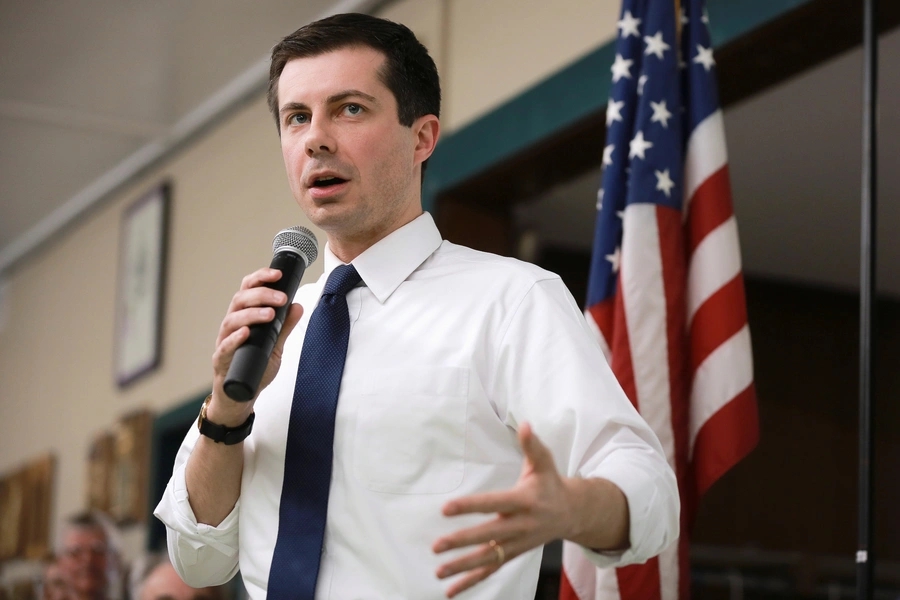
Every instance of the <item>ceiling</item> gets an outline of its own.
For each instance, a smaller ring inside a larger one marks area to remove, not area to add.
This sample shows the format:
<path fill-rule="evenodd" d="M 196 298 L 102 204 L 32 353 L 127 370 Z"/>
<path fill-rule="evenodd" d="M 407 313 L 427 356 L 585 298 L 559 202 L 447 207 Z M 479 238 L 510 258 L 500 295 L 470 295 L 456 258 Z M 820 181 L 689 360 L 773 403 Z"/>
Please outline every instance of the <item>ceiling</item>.
<path fill-rule="evenodd" d="M 30 230 L 126 159 L 161 136 L 236 77 L 264 60 L 274 41 L 312 19 L 356 5 L 348 0 L 190 0 L 116 0 L 32 2 L 21 0 L 0 0 L 0 189 L 0 255 L 21 240 Z M 735 206 L 739 221 L 746 269 L 750 273 L 848 288 L 857 286 L 859 257 L 859 202 L 861 178 L 862 52 L 856 49 L 752 99 L 728 108 L 726 122 Z M 879 282 L 883 290 L 900 297 L 900 236 L 892 234 L 900 225 L 900 169 L 900 108 L 887 100 L 900 95 L 900 31 L 882 37 L 881 57 Z M 544 243 L 589 248 L 599 172 L 593 172 L 547 194 L 520 211 L 522 222 L 537 225 Z"/>

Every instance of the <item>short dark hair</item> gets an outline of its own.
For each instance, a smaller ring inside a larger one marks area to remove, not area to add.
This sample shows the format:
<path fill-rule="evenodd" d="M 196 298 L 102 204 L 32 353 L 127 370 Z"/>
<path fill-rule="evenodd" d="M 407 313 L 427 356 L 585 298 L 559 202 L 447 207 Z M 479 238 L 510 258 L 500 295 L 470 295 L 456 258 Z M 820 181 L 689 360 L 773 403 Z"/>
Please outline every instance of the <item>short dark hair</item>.
<path fill-rule="evenodd" d="M 278 83 L 284 67 L 290 59 L 311 57 L 350 47 L 368 47 L 383 53 L 386 59 L 379 78 L 392 93 L 397 101 L 399 123 L 410 128 L 415 120 L 429 114 L 440 116 L 441 91 L 437 69 L 427 50 L 406 26 L 384 19 L 357 13 L 336 15 L 305 25 L 279 42 L 272 50 L 267 97 L 267 101 L 279 131 Z"/>
<path fill-rule="evenodd" d="M 106 530 L 102 521 L 95 513 L 88 511 L 84 511 L 76 514 L 67 519 L 66 524 L 74 528 L 95 529 L 102 532 L 106 535 Z"/>

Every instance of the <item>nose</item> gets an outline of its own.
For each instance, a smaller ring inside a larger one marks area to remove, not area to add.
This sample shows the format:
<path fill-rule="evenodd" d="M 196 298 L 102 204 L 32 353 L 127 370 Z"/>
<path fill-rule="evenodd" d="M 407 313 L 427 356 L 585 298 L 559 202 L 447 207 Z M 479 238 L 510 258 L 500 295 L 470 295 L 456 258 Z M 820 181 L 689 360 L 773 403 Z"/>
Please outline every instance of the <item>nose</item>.
<path fill-rule="evenodd" d="M 337 143 L 327 118 L 317 118 L 313 117 L 307 130 L 306 143 L 306 153 L 311 157 L 323 153 L 333 154 L 337 149 Z"/>

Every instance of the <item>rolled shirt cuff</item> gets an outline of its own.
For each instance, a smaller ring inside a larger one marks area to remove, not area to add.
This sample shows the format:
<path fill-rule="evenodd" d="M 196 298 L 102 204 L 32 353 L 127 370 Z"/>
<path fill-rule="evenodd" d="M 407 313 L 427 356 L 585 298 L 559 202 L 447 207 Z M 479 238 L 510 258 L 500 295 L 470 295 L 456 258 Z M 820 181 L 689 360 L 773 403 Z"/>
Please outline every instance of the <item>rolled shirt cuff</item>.
<path fill-rule="evenodd" d="M 176 538 L 180 562 L 186 566 L 196 564 L 199 551 L 202 547 L 210 547 L 229 557 L 237 556 L 239 540 L 238 516 L 240 504 L 239 499 L 230 513 L 218 526 L 198 523 L 190 504 L 185 481 L 186 462 L 174 471 L 160 502 L 153 514 L 162 521 Z"/>

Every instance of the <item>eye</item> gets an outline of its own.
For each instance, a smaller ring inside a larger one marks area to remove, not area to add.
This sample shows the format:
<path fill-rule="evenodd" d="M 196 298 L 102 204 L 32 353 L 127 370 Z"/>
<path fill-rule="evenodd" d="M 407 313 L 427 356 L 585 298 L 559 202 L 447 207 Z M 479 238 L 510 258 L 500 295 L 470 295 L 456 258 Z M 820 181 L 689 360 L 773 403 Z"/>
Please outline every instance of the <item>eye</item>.
<path fill-rule="evenodd" d="M 353 116 L 358 115 L 362 113 L 364 109 L 360 105 L 351 103 L 344 106 L 344 110 L 349 114 Z"/>
<path fill-rule="evenodd" d="M 300 125 L 305 124 L 309 122 L 309 118 L 307 114 L 301 113 L 296 113 L 288 116 L 288 125 Z"/>

